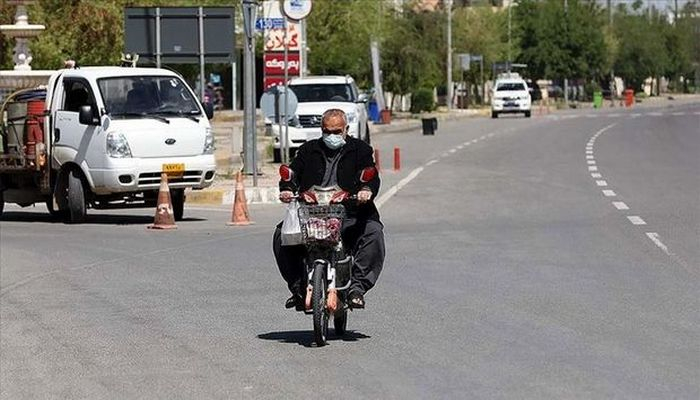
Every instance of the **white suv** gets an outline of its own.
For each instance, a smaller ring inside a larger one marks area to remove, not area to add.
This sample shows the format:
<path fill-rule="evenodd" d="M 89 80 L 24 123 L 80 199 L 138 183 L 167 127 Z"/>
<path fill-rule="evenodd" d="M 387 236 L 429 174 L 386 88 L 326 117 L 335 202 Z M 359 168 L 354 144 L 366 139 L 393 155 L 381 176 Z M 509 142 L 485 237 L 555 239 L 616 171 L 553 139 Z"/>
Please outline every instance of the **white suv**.
<path fill-rule="evenodd" d="M 349 76 L 307 76 L 289 80 L 288 86 L 297 97 L 298 104 L 294 118 L 289 122 L 288 133 L 288 143 L 290 151 L 290 157 L 306 141 L 321 137 L 321 116 L 327 109 L 336 108 L 343 110 L 346 114 L 349 126 L 349 135 L 369 142 L 369 133 L 368 116 L 366 107 L 367 97 L 360 94 L 354 79 Z M 270 129 L 274 137 L 273 152 L 274 163 L 281 161 L 279 124 L 271 123 Z"/>
<path fill-rule="evenodd" d="M 492 118 L 497 118 L 499 114 L 506 113 L 524 113 L 525 117 L 531 117 L 531 96 L 528 89 L 527 83 L 516 73 L 508 73 L 499 75 L 494 86 L 492 100 L 492 109 L 491 114 Z"/>

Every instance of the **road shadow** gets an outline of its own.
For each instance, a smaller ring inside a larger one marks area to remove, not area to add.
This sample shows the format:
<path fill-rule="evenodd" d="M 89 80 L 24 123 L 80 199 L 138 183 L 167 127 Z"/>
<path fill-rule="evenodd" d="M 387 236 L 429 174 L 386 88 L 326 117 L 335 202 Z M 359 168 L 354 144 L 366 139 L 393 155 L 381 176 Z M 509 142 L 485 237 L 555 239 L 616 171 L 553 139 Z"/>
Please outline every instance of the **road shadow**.
<path fill-rule="evenodd" d="M 144 215 L 99 214 L 94 214 L 88 213 L 84 221 L 78 225 L 148 225 L 154 223 L 154 216 Z M 47 213 L 37 212 L 27 212 L 21 211 L 17 212 L 11 211 L 5 211 L 0 219 L 4 221 L 32 223 L 42 223 L 65 224 L 64 220 L 59 217 L 54 217 Z M 206 221 L 206 218 L 197 218 L 189 217 L 175 223 L 199 222 Z"/>
<path fill-rule="evenodd" d="M 280 343 L 287 343 L 300 345 L 306 347 L 315 347 L 315 343 L 313 341 L 313 331 L 298 331 L 279 331 L 260 334 L 256 337 L 263 340 L 276 341 Z M 363 339 L 368 339 L 372 337 L 362 333 L 348 330 L 343 336 L 337 336 L 332 333 L 332 329 L 330 327 L 327 339 L 329 343 L 336 341 L 353 342 Z"/>

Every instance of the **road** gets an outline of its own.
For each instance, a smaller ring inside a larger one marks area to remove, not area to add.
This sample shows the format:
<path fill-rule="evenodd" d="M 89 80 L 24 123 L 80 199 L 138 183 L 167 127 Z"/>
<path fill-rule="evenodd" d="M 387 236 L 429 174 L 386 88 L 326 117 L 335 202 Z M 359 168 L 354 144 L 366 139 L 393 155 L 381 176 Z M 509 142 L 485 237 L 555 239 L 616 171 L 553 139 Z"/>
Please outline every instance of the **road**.
<path fill-rule="evenodd" d="M 552 398 L 697 399 L 700 395 L 700 316 L 698 304 L 700 262 L 700 102 L 676 102 L 661 106 L 629 109 L 575 110 L 541 116 L 459 120 L 442 123 L 434 137 L 412 132 L 377 135 L 372 142 L 383 156 L 383 186 L 379 201 L 387 239 L 387 263 L 377 287 L 367 295 L 368 309 L 350 313 L 348 337 L 331 339 L 328 347 L 316 348 L 311 345 L 311 318 L 282 308 L 287 295 L 270 250 L 271 228 L 283 213 L 280 205 L 250 206 L 254 226 L 229 228 L 230 208 L 189 208 L 177 231 L 157 232 L 144 229 L 153 219 L 152 210 L 92 211 L 86 224 L 74 226 L 51 222 L 42 208 L 26 210 L 8 206 L 0 228 L 0 399 L 64 398 L 69 399 L 261 399 L 300 398 L 375 399 Z M 391 171 L 392 148 L 401 148 L 401 171 Z"/>

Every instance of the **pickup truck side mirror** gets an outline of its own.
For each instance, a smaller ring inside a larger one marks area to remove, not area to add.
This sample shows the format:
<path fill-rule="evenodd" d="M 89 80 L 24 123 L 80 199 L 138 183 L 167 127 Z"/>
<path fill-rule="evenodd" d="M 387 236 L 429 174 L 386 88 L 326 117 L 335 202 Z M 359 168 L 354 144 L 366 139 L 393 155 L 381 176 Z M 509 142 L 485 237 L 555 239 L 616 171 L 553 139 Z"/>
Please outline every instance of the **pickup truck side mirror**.
<path fill-rule="evenodd" d="M 88 105 L 84 105 L 79 108 L 79 123 L 86 125 L 99 125 L 101 121 L 97 118 L 95 118 L 92 108 L 92 106 Z"/>
<path fill-rule="evenodd" d="M 203 102 L 201 103 L 203 107 L 203 108 L 208 119 L 212 120 L 214 113 L 214 108 L 212 103 L 208 102 Z"/>
<path fill-rule="evenodd" d="M 369 97 L 367 94 L 363 93 L 359 95 L 357 99 L 357 103 L 367 103 L 369 99 Z"/>

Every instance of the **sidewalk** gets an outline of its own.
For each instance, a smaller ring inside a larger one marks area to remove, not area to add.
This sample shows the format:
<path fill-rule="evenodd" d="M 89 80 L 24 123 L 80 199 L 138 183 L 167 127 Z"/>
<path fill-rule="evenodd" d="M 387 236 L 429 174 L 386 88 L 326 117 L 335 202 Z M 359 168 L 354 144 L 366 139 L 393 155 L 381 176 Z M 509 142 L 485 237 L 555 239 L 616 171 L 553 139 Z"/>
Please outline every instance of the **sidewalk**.
<path fill-rule="evenodd" d="M 211 186 L 202 190 L 189 190 L 186 194 L 188 204 L 220 205 L 232 205 L 234 200 L 236 174 L 243 166 L 242 150 L 243 146 L 243 111 L 222 110 L 215 112 L 215 117 L 211 121 L 216 143 L 215 155 L 217 166 L 217 176 Z M 256 117 L 257 127 L 257 137 L 258 167 L 257 186 L 254 185 L 252 174 L 244 177 L 244 184 L 246 195 L 246 199 L 249 204 L 272 203 L 278 202 L 278 172 L 279 164 L 272 162 L 271 146 L 273 137 L 266 135 L 263 117 L 259 110 Z M 413 117 L 408 113 L 396 113 L 389 124 L 370 124 L 371 135 L 390 133 L 415 131 L 423 128 L 421 118 Z M 489 109 L 483 110 L 454 110 L 450 112 L 436 112 L 430 115 L 441 121 L 488 115 Z"/>

